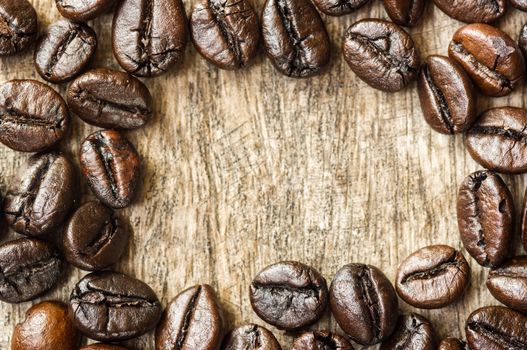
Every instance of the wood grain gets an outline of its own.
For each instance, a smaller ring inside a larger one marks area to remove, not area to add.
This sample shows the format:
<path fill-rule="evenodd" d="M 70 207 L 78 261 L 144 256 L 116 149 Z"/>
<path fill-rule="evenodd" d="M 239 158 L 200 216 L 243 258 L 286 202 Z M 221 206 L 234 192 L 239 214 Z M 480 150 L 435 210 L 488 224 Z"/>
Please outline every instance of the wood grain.
<path fill-rule="evenodd" d="M 345 29 L 358 19 L 370 17 L 387 18 L 380 2 L 375 1 L 348 16 L 337 18 L 324 16 L 334 47 L 331 67 L 325 75 L 306 80 L 296 80 L 284 77 L 275 70 L 262 51 L 253 66 L 238 72 L 221 71 L 208 64 L 189 44 L 183 64 L 158 78 L 144 80 L 156 98 L 155 119 L 145 127 L 127 134 L 143 158 L 143 181 L 137 204 L 121 212 L 130 219 L 133 237 L 127 253 L 115 268 L 144 280 L 153 287 L 165 304 L 185 287 L 198 283 L 209 283 L 218 289 L 228 328 L 248 322 L 264 324 L 252 311 L 248 298 L 248 286 L 253 276 L 266 265 L 282 259 L 295 259 L 314 266 L 330 281 L 340 266 L 350 262 L 363 262 L 378 265 L 393 281 L 397 266 L 408 254 L 425 245 L 442 242 L 462 249 L 456 224 L 455 201 L 458 186 L 467 174 L 480 168 L 466 153 L 461 136 L 449 137 L 432 132 L 422 117 L 414 82 L 406 91 L 390 94 L 374 90 L 358 79 L 344 62 L 340 48 Z M 439 337 L 463 335 L 464 321 L 470 312 L 480 306 L 496 304 L 484 285 L 487 272 L 470 259 L 473 274 L 471 287 L 462 301 L 441 310 L 418 311 L 433 321 Z M 446 54 L 450 38 L 461 23 L 449 18 L 430 3 L 420 26 L 410 31 L 424 58 L 430 54 Z M 111 13 L 89 23 L 98 33 L 99 46 L 94 67 L 119 68 L 110 51 Z M 39 79 L 33 67 L 31 51 L 19 56 L 0 59 L 0 81 L 18 78 Z M 24 312 L 32 304 L 12 305 L 0 303 L 0 349 L 9 349 L 12 327 L 24 318 Z M 29 156 L 0 146 L 0 192 L 4 193 L 9 181 Z M 76 157 L 80 142 L 95 129 L 74 117 L 72 131 L 62 147 Z M 70 268 L 61 285 L 42 299 L 67 300 L 73 285 L 86 273 Z M 497 99 L 480 98 L 479 109 L 504 105 L 524 106 L 524 87 L 520 86 L 511 96 Z M 31 0 L 38 12 L 42 28 L 60 18 L 52 0 Z M 516 39 L 526 16 L 517 10 L 512 10 L 497 25 Z M 526 176 L 505 176 L 520 209 Z M 137 349 L 152 349 L 152 334 L 127 343 Z M 328 314 L 313 328 L 338 330 L 336 323 Z M 293 339 L 269 326 L 287 350 Z M 91 197 L 87 185 L 83 182 L 84 201 Z M 3 235 L 3 241 L 16 236 L 11 232 Z M 401 301 L 402 311 L 414 310 Z M 54 87 L 64 94 L 66 85 Z M 188 14 L 192 5 L 188 0 L 185 5 Z M 264 0 L 254 4 L 260 11 Z"/>

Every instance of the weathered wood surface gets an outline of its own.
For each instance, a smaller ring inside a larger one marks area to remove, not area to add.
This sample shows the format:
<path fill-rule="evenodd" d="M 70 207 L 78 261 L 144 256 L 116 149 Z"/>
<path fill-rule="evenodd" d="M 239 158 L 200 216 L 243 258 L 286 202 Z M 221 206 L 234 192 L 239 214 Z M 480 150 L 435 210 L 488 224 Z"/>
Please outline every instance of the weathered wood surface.
<path fill-rule="evenodd" d="M 376 1 L 351 15 L 339 18 L 324 17 L 334 46 L 331 68 L 325 75 L 306 80 L 289 79 L 277 73 L 262 52 L 254 65 L 240 72 L 221 71 L 211 66 L 189 45 L 183 64 L 158 78 L 144 80 L 156 98 L 155 119 L 143 129 L 127 133 L 144 159 L 142 188 L 136 205 L 121 212 L 129 217 L 134 234 L 128 252 L 116 269 L 134 275 L 151 285 L 165 304 L 185 287 L 197 283 L 210 283 L 218 290 L 228 327 L 248 322 L 264 323 L 253 313 L 248 300 L 248 286 L 255 273 L 268 264 L 283 259 L 295 259 L 315 266 L 329 281 L 340 266 L 349 262 L 364 262 L 378 265 L 393 281 L 398 263 L 417 248 L 434 243 L 445 243 L 461 249 L 456 222 L 455 201 L 458 185 L 467 174 L 479 168 L 465 150 L 461 136 L 450 137 L 437 134 L 426 125 L 420 112 L 415 83 L 403 92 L 391 94 L 376 91 L 355 77 L 344 61 L 340 49 L 345 29 L 359 19 L 369 17 L 387 18 L 380 2 Z M 462 301 L 441 310 L 419 311 L 432 320 L 440 337 L 463 335 L 464 319 L 477 307 L 497 303 L 485 288 L 486 271 L 470 260 L 473 269 L 472 286 Z M 449 40 L 461 23 L 451 19 L 430 4 L 423 22 L 411 32 L 423 58 L 432 53 L 446 54 Z M 0 81 L 16 78 L 39 78 L 32 65 L 32 52 L 20 56 L 0 59 Z M 90 23 L 98 33 L 99 45 L 95 66 L 119 68 L 111 53 L 110 33 L 111 13 Z M 0 303 L 0 349 L 8 349 L 12 330 L 31 303 L 16 305 Z M 3 194 L 9 181 L 28 156 L 0 146 L 0 189 Z M 80 141 L 95 129 L 74 117 L 72 131 L 63 147 L 76 156 Z M 70 268 L 61 285 L 42 299 L 67 300 L 72 286 L 86 273 Z M 38 12 L 42 28 L 60 17 L 52 0 L 31 0 Z M 523 85 L 507 98 L 481 99 L 478 104 L 481 110 L 491 105 L 524 106 Z M 497 24 L 515 38 L 527 16 L 516 10 L 510 10 L 508 16 Z M 505 176 L 520 208 L 524 189 L 524 176 Z M 139 349 L 151 349 L 152 334 L 128 343 Z M 328 313 L 314 328 L 339 329 Z M 271 327 L 285 348 L 289 349 L 291 338 Z M 83 192 L 88 199 L 89 191 L 83 181 Z M 16 236 L 10 233 L 1 237 L 6 240 Z M 401 309 L 413 310 L 401 301 Z M 260 11 L 264 1 L 259 0 L 256 6 Z M 65 85 L 55 87 L 64 93 Z M 192 4 L 186 1 L 187 14 Z"/>

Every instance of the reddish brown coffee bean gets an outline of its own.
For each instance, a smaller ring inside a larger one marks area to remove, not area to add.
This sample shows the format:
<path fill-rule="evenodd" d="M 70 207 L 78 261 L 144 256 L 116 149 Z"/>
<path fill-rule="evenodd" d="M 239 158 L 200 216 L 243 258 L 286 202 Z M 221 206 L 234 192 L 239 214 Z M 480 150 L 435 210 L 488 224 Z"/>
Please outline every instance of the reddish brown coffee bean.
<path fill-rule="evenodd" d="M 326 331 L 312 331 L 308 332 L 305 332 L 295 339 L 291 350 L 353 350 L 354 348 L 346 338 L 340 335 Z"/>
<path fill-rule="evenodd" d="M 492 295 L 499 301 L 509 307 L 527 314 L 527 256 L 520 256 L 506 261 L 498 267 L 491 270 L 487 279 L 487 286 Z"/>
<path fill-rule="evenodd" d="M 398 324 L 397 327 L 390 337 L 380 346 L 379 350 L 435 350 L 435 340 L 434 330 L 431 323 L 424 317 L 418 314 L 413 313 L 411 314 L 399 316 Z"/>
<path fill-rule="evenodd" d="M 37 16 L 35 9 L 28 0 L 4 0 L 0 2 L 0 56 L 16 54 L 26 49 L 33 41 L 38 33 Z"/>
<path fill-rule="evenodd" d="M 439 345 L 438 350 L 469 350 L 468 347 L 465 342 L 458 340 L 460 339 L 454 338 L 445 338 L 447 339 L 443 339 Z"/>
<path fill-rule="evenodd" d="M 108 344 L 98 343 L 97 344 L 93 344 L 81 347 L 80 350 L 128 350 L 127 348 L 120 346 Z"/>
<path fill-rule="evenodd" d="M 494 22 L 503 16 L 507 9 L 507 4 L 506 0 L 465 0 L 461 1 L 453 0 L 434 0 L 435 5 L 438 7 L 449 16 L 460 21 L 468 23 L 490 23 Z"/>
<path fill-rule="evenodd" d="M 62 16 L 69 19 L 77 22 L 80 21 L 87 21 L 95 18 L 107 11 L 108 11 L 113 4 L 117 0 L 55 0 L 57 8 Z"/>
<path fill-rule="evenodd" d="M 281 350 L 281 347 L 274 335 L 270 331 L 263 327 L 253 324 L 249 324 L 238 327 L 227 334 L 224 339 L 221 348 L 223 350 Z"/>
<path fill-rule="evenodd" d="M 415 26 L 419 21 L 423 13 L 425 8 L 426 2 L 425 0 L 383 0 L 383 3 L 385 10 L 394 23 L 404 26 L 411 27 Z"/>
<path fill-rule="evenodd" d="M 319 10 L 327 15 L 334 16 L 340 16 L 351 13 L 364 5 L 371 0 L 313 0 L 313 1 Z"/>

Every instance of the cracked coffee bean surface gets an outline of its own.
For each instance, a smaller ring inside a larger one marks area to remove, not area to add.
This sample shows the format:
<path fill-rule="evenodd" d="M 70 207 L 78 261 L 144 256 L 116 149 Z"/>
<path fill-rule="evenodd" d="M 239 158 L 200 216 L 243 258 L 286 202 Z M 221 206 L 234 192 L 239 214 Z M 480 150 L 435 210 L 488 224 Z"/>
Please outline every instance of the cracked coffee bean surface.
<path fill-rule="evenodd" d="M 327 15 L 334 16 L 340 16 L 345 15 L 351 13 L 364 5 L 371 0 L 313 0 L 317 8 L 322 12 Z"/>
<path fill-rule="evenodd" d="M 353 350 L 354 348 L 346 338 L 340 335 L 327 331 L 310 331 L 302 334 L 294 340 L 291 350 Z"/>
<path fill-rule="evenodd" d="M 62 16 L 76 22 L 83 21 L 87 21 L 93 19 L 106 12 L 107 12 L 116 1 L 117 0 L 55 0 L 57 8 Z"/>
<path fill-rule="evenodd" d="M 434 331 L 431 323 L 424 317 L 418 314 L 412 313 L 411 314 L 401 315 L 399 316 L 397 326 L 395 330 L 387 340 L 380 346 L 379 350 L 435 350 Z"/>
<path fill-rule="evenodd" d="M 37 14 L 31 3 L 26 0 L 4 0 L 0 2 L 0 56 L 13 55 L 23 51 L 31 44 L 36 37 L 38 32 Z"/>
<path fill-rule="evenodd" d="M 527 313 L 527 256 L 519 256 L 506 261 L 498 267 L 492 269 L 489 274 L 486 283 L 487 287 L 493 296 L 499 301 L 509 307 L 523 313 Z"/>
<path fill-rule="evenodd" d="M 450 17 L 463 22 L 470 23 L 490 23 L 494 22 L 503 16 L 507 9 L 507 4 L 506 0 L 465 0 L 461 1 L 455 0 L 434 0 L 435 5 Z"/>
<path fill-rule="evenodd" d="M 261 326 L 254 324 L 248 324 L 236 328 L 227 334 L 224 338 L 221 348 L 223 350 L 281 350 L 281 346 L 273 334 L 267 329 Z"/>
<path fill-rule="evenodd" d="M 419 22 L 423 14 L 426 4 L 426 0 L 383 0 L 384 9 L 393 22 L 397 24 L 402 26 L 411 27 L 416 26 Z"/>

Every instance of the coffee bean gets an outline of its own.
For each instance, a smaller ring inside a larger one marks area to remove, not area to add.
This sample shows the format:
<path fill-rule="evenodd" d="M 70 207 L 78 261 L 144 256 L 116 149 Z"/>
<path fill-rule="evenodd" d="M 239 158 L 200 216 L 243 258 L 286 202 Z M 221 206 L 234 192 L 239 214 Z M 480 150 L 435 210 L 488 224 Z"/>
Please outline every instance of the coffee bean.
<path fill-rule="evenodd" d="M 108 344 L 98 343 L 97 344 L 93 344 L 81 347 L 80 350 L 128 350 L 127 348 L 120 346 Z"/>
<path fill-rule="evenodd" d="M 469 350 L 465 342 L 458 340 L 460 339 L 454 338 L 444 338 L 439 345 L 438 350 Z"/>
<path fill-rule="evenodd" d="M 66 226 L 64 234 L 63 243 L 64 253 L 67 261 L 78 268 L 91 271 L 104 269 L 109 267 L 117 262 L 124 251 L 128 242 L 129 234 L 118 216 L 116 216 L 113 210 L 96 201 L 92 201 L 86 203 L 77 210 L 71 218 Z"/>
<path fill-rule="evenodd" d="M 223 334 L 223 323 L 220 307 L 214 291 L 210 285 L 197 285 L 184 290 L 169 303 L 157 328 L 155 338 L 156 350 L 189 349 L 215 350 L 220 346 Z"/>
<path fill-rule="evenodd" d="M 527 11 L 527 0 L 510 0 L 511 5 L 513 6 L 519 10 L 523 11 Z"/>
<path fill-rule="evenodd" d="M 470 280 L 470 268 L 464 257 L 460 252 L 449 246 L 443 245 L 434 245 L 422 248 L 412 254 L 403 261 L 398 269 L 396 280 L 396 289 L 399 296 L 409 304 L 415 307 L 427 309 L 432 309 L 444 307 L 456 301 L 462 296 L 469 284 Z"/>
<path fill-rule="evenodd" d="M 523 57 L 517 44 L 504 32 L 487 24 L 477 23 L 464 26 L 455 33 L 449 47 L 449 56 L 460 64 L 472 79 L 476 86 L 480 89 L 483 94 L 490 96 L 503 96 L 509 94 L 516 86 L 521 79 L 525 71 L 525 65 Z"/>
<path fill-rule="evenodd" d="M 524 56 L 524 58 L 527 54 L 527 23 L 522 26 L 519 36 L 518 45 L 520 48 Z M 527 0 L 526 0 L 526 4 L 527 2 Z"/>
<path fill-rule="evenodd" d="M 200 54 L 211 63 L 223 69 L 233 70 L 247 66 L 249 62 L 257 53 L 260 33 L 257 15 L 247 0 L 199 0 L 193 8 L 190 20 L 190 29 L 193 43 Z"/>
<path fill-rule="evenodd" d="M 238 327 L 227 334 L 224 339 L 221 349 L 224 350 L 281 350 L 281 347 L 274 335 L 270 331 L 263 327 L 253 324 L 249 324 Z"/>
<path fill-rule="evenodd" d="M 87 25 L 83 23 L 75 23 L 64 19 L 56 22 L 47 28 L 46 32 L 40 37 L 35 50 L 34 60 L 37 71 L 43 79 L 55 83 L 62 83 L 70 80 L 80 73 L 89 63 L 95 52 L 97 44 L 97 40 L 95 32 Z"/>
<path fill-rule="evenodd" d="M 421 69 L 418 79 L 418 90 L 421 108 L 426 121 L 435 130 L 444 134 L 453 134 L 462 132 L 469 128 L 474 122 L 476 118 L 476 95 L 469 77 L 457 63 L 447 57 L 441 56 L 433 55 L 427 57 L 426 62 Z"/>
<path fill-rule="evenodd" d="M 62 16 L 69 19 L 77 22 L 80 21 L 87 21 L 95 18 L 109 10 L 115 1 L 116 0 L 55 0 L 57 8 Z"/>
<path fill-rule="evenodd" d="M 527 349 L 527 317 L 519 313 L 507 308 L 498 306 L 487 306 L 479 309 L 473 312 L 467 320 L 465 329 L 468 343 L 471 350 L 522 350 Z"/>
<path fill-rule="evenodd" d="M 38 152 L 49 148 L 54 145 L 65 136 L 69 123 L 69 116 L 66 104 L 60 95 L 47 85 L 33 80 L 12 80 L 0 85 L 0 142 L 14 150 L 26 152 Z"/>
<path fill-rule="evenodd" d="M 31 349 L 50 350 L 54 349 L 67 350 L 77 350 L 81 339 L 81 335 L 74 325 L 68 314 L 68 307 L 61 302 L 51 301 L 45 301 L 31 307 L 26 313 L 26 319 L 21 323 L 17 324 L 14 330 L 11 345 L 11 350 L 27 350 Z"/>
<path fill-rule="evenodd" d="M 147 87 L 140 81 L 127 73 L 106 69 L 94 69 L 77 78 L 68 88 L 67 101 L 71 110 L 87 123 L 106 128 L 119 129 L 133 129 L 143 126 L 151 117 L 153 112 L 152 97 Z"/>
<path fill-rule="evenodd" d="M 77 283 L 70 297 L 70 307 L 76 327 L 88 337 L 101 341 L 118 341 L 133 338 L 141 335 L 155 327 L 161 315 L 162 309 L 159 301 L 153 290 L 142 281 L 117 272 L 96 272 L 87 275 Z"/>
<path fill-rule="evenodd" d="M 378 19 L 366 19 L 355 23 L 348 28 L 343 45 L 344 57 L 348 64 L 358 77 L 371 86 L 384 91 L 397 91 L 402 89 L 410 83 L 417 75 L 419 64 L 418 51 L 411 37 L 402 29 L 394 23 Z"/>
<path fill-rule="evenodd" d="M 319 320 L 328 305 L 328 291 L 325 279 L 313 268 L 298 262 L 290 261 L 283 261 L 271 265 L 259 272 L 252 282 L 250 288 L 250 299 L 252 307 L 256 314 L 266 322 L 280 329 L 293 330 L 307 326 Z"/>
<path fill-rule="evenodd" d="M 106 205 L 113 208 L 123 208 L 129 206 L 135 196 L 139 182 L 140 162 L 139 156 L 131 143 L 122 135 L 116 131 L 108 130 L 98 131 L 88 136 L 81 146 L 80 155 L 80 162 L 82 171 L 90 186 L 95 195 Z"/>
<path fill-rule="evenodd" d="M 0 245 L 0 300 L 9 303 L 19 303 L 32 300 L 48 291 L 56 285 L 61 275 L 63 265 L 57 251 L 48 244 L 40 240 L 23 238 L 12 241 Z"/>
<path fill-rule="evenodd" d="M 11 55 L 16 54 L 26 49 L 36 37 L 38 31 L 37 20 L 37 14 L 31 3 L 26 0 L 5 0 L 0 2 L 0 56 Z"/>
<path fill-rule="evenodd" d="M 3 209 L 8 223 L 18 233 L 41 238 L 48 237 L 56 228 L 62 224 L 74 203 L 77 186 L 77 175 L 72 163 L 65 155 L 58 153 L 36 154 L 28 159 L 26 168 L 22 170 L 10 186 L 5 197 Z"/>
<path fill-rule="evenodd" d="M 262 15 L 262 37 L 267 54 L 276 69 L 283 74 L 290 77 L 303 78 L 320 74 L 330 61 L 331 51 L 329 37 L 324 24 L 318 12 L 309 0 L 266 0 Z"/>
<path fill-rule="evenodd" d="M 527 313 L 527 301 L 526 297 L 527 293 L 527 256 L 521 256 L 509 260 L 498 267 L 491 270 L 488 276 L 487 282 L 487 286 L 492 295 L 499 301 L 509 307 L 524 313 Z"/>
<path fill-rule="evenodd" d="M 160 75 L 182 59 L 188 37 L 187 21 L 185 11 L 181 0 L 122 0 L 115 11 L 112 30 L 112 42 L 114 54 L 121 67 L 130 73 L 138 76 L 149 77 Z"/>
<path fill-rule="evenodd" d="M 394 288 L 386 276 L 374 266 L 361 264 L 349 264 L 341 268 L 334 277 L 330 289 L 330 305 L 332 313 L 340 327 L 357 343 L 365 345 L 377 344 L 390 336 L 396 326 L 398 314 L 398 303 Z"/>
<path fill-rule="evenodd" d="M 452 0 L 434 0 L 435 5 L 441 9 L 445 13 L 449 16 L 457 20 L 468 23 L 491 23 L 497 20 L 503 16 L 507 9 L 507 4 L 505 0 L 466 0 L 462 1 Z"/>
<path fill-rule="evenodd" d="M 413 313 L 411 314 L 399 316 L 398 324 L 396 329 L 387 341 L 383 342 L 379 349 L 380 350 L 434 350 L 434 331 L 432 325 L 427 319 L 420 315 Z"/>
<path fill-rule="evenodd" d="M 337 334 L 332 333 L 328 331 L 312 331 L 301 334 L 294 342 L 291 350 L 353 350 L 354 348 L 346 338 Z"/>
<path fill-rule="evenodd" d="M 524 250 L 527 251 L 527 188 L 524 196 L 524 200 L 522 209 L 521 224 L 521 237 L 523 244 Z"/>
<path fill-rule="evenodd" d="M 319 10 L 327 15 L 334 16 L 340 16 L 351 13 L 364 5 L 371 0 L 313 0 L 316 6 Z"/>
<path fill-rule="evenodd" d="M 419 21 L 423 14 L 425 8 L 426 2 L 425 0 L 383 0 L 384 8 L 388 15 L 392 20 L 395 23 L 402 26 L 412 27 L 418 24 Z"/>
<path fill-rule="evenodd" d="M 512 196 L 502 179 L 495 173 L 488 171 L 477 171 L 466 177 L 459 189 L 457 200 L 457 218 L 461 239 L 466 250 L 480 265 L 488 267 L 500 265 L 507 255 L 513 232 L 513 216 L 514 210 Z"/>

